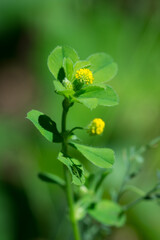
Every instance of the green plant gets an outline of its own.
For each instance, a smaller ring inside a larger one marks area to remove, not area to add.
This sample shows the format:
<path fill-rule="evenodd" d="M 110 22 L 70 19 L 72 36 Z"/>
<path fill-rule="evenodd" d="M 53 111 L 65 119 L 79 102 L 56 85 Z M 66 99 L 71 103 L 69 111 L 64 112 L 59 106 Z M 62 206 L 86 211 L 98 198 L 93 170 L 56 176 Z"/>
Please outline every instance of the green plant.
<path fill-rule="evenodd" d="M 36 110 L 30 111 L 27 116 L 46 139 L 54 143 L 60 143 L 62 147 L 61 151 L 58 155 L 57 159 L 64 165 L 64 179 L 50 173 L 39 173 L 40 180 L 57 184 L 61 187 L 66 190 L 67 199 L 68 201 L 70 221 L 71 221 L 75 240 L 81 240 L 78 221 L 83 220 L 83 228 L 88 228 L 83 235 L 83 239 L 93 239 L 93 236 L 97 234 L 100 236 L 110 232 L 111 227 L 120 227 L 124 224 L 126 219 L 125 212 L 137 203 L 145 199 L 159 199 L 160 179 L 152 189 L 146 193 L 135 187 L 128 185 L 129 180 L 135 177 L 138 173 L 143 161 L 142 154 L 147 148 L 145 146 L 136 151 L 130 151 L 126 157 L 126 172 L 125 177 L 119 190 L 112 195 L 110 200 L 103 199 L 103 193 L 104 187 L 103 180 L 112 172 L 115 159 L 113 150 L 106 148 L 96 148 L 84 145 L 79 142 L 75 132 L 77 130 L 87 131 L 91 136 L 100 135 L 103 131 L 105 124 L 103 120 L 99 118 L 95 118 L 87 127 L 75 127 L 69 130 L 67 128 L 66 123 L 68 111 L 76 102 L 84 105 L 90 109 L 95 109 L 98 105 L 107 106 L 113 106 L 117 105 L 119 100 L 117 95 L 111 86 L 106 83 L 113 78 L 117 72 L 117 65 L 110 56 L 104 53 L 93 54 L 85 60 L 79 60 L 79 57 L 74 49 L 64 46 L 65 47 L 58 46 L 51 53 L 48 58 L 48 66 L 50 71 L 54 77 L 53 81 L 56 93 L 64 97 L 62 104 L 63 108 L 61 126 L 61 131 L 58 130 L 56 124 L 51 118 Z M 87 159 L 100 169 L 95 173 L 86 173 L 80 161 L 72 157 L 69 152 L 68 147 L 69 145 L 81 153 Z M 119 204 L 120 197 L 128 190 L 132 190 L 141 195 L 139 198 L 125 206 Z M 156 138 L 156 141 L 152 142 L 146 146 L 151 147 L 160 140 Z M 93 220 L 94 218 L 94 229 L 92 232 Z M 73 187 L 77 184 L 77 188 Z"/>

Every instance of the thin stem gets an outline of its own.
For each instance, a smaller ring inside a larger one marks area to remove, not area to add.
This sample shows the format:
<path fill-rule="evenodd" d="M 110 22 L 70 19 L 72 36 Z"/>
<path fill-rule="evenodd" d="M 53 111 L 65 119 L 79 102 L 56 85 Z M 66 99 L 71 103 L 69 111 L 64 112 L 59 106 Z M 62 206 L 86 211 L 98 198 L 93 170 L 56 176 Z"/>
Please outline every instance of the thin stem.
<path fill-rule="evenodd" d="M 128 210 L 137 204 L 144 200 L 148 198 L 150 199 L 151 198 L 151 194 L 155 192 L 156 191 L 158 186 L 160 185 L 156 184 L 156 186 L 155 186 L 150 190 L 143 196 L 135 200 L 128 204 L 129 205 L 124 206 L 124 211 L 127 211 Z"/>
<path fill-rule="evenodd" d="M 84 128 L 82 127 L 76 127 L 72 128 L 69 132 L 69 134 L 76 130 L 84 130 Z"/>
<path fill-rule="evenodd" d="M 64 172 L 66 183 L 66 191 L 67 199 L 69 207 L 69 212 L 70 218 L 72 225 L 74 236 L 75 240 L 80 240 L 80 233 L 78 225 L 78 222 L 76 221 L 74 207 L 74 203 L 73 192 L 71 182 L 70 174 L 65 165 L 64 167 Z M 62 151 L 65 157 L 66 156 L 67 156 L 68 149 L 67 147 L 67 143 L 66 126 L 66 120 L 68 111 L 70 106 L 67 98 L 63 101 L 63 105 L 62 122 L 62 134 L 63 138 L 62 145 Z"/>
<path fill-rule="evenodd" d="M 139 203 L 143 200 L 144 200 L 145 197 L 143 197 L 145 196 L 141 197 L 133 201 L 124 207 L 124 211 L 126 211 L 133 207 L 134 206 Z"/>

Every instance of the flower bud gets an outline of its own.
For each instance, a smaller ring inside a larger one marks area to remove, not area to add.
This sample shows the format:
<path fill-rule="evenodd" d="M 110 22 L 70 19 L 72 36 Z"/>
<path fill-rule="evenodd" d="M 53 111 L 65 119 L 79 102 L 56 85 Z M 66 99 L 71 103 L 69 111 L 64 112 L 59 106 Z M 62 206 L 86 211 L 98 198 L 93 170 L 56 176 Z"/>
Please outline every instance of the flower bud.
<path fill-rule="evenodd" d="M 73 90 L 73 87 L 71 82 L 66 78 L 62 81 L 63 86 L 67 89 L 69 90 Z"/>

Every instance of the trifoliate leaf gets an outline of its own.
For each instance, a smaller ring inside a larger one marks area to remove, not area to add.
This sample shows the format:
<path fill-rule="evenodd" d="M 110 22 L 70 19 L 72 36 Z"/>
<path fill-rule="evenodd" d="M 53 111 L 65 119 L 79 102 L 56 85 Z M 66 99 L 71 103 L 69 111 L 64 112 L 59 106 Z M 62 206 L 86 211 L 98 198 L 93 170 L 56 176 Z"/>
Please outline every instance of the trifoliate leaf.
<path fill-rule="evenodd" d="M 84 172 L 83 168 L 80 162 L 76 159 L 68 157 L 64 157 L 62 153 L 60 152 L 58 156 L 58 160 L 59 160 L 68 167 L 69 170 L 72 176 L 72 180 L 75 185 L 83 185 L 85 181 Z"/>

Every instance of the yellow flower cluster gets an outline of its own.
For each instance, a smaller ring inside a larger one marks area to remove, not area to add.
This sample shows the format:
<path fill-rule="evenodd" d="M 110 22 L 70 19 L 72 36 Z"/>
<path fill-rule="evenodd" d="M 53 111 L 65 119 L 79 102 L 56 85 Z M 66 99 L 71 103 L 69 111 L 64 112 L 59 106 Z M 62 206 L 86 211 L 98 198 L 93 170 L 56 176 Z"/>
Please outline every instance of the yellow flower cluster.
<path fill-rule="evenodd" d="M 103 133 L 105 125 L 105 122 L 100 118 L 96 118 L 90 123 L 89 128 L 88 130 L 91 135 L 101 135 L 99 134 Z"/>
<path fill-rule="evenodd" d="M 87 68 L 83 68 L 81 69 L 76 71 L 75 78 L 81 82 L 82 83 L 86 83 L 88 85 L 89 83 L 92 84 L 94 79 L 93 76 L 92 72 L 88 69 Z"/>

